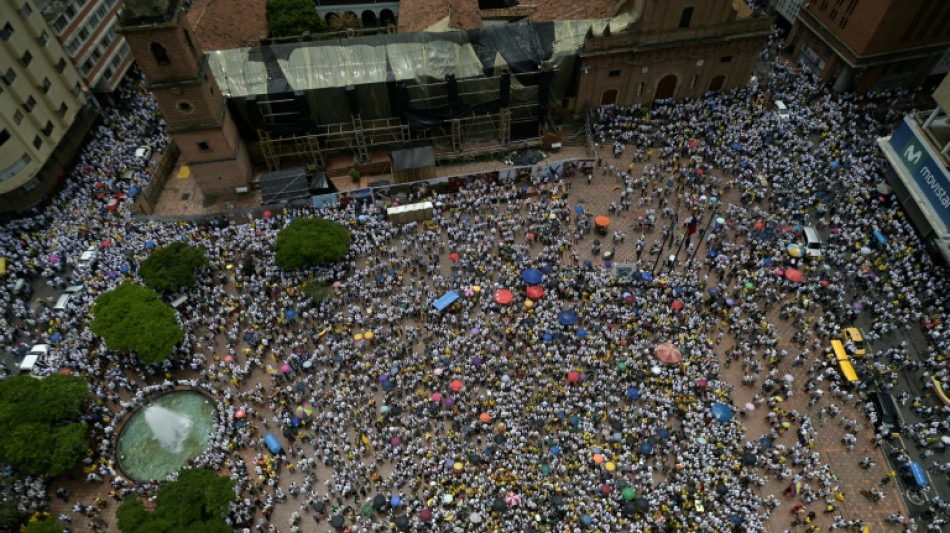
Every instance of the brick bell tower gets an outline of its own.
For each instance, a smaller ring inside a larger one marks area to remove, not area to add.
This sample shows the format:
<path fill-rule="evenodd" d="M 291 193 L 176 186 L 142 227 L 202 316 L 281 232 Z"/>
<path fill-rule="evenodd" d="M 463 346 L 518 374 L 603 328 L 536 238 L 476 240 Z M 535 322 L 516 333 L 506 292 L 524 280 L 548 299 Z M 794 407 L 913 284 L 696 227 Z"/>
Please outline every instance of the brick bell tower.
<path fill-rule="evenodd" d="M 188 165 L 199 188 L 204 194 L 222 194 L 235 193 L 237 188 L 246 187 L 251 176 L 251 167 L 247 147 L 239 135 L 202 50 L 196 47 L 185 19 L 181 0 L 126 0 L 120 13 L 117 31 L 124 35 L 166 120 L 168 131 L 179 148 L 182 163 Z"/>

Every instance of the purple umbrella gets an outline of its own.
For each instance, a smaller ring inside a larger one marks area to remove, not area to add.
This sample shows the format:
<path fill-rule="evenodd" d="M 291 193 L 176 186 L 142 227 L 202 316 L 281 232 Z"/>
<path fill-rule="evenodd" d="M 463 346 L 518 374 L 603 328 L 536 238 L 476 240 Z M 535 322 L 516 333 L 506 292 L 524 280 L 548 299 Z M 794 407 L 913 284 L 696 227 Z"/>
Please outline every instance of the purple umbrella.
<path fill-rule="evenodd" d="M 455 405 L 455 399 L 451 397 L 445 397 L 443 401 L 444 405 L 447 407 L 451 407 Z"/>
<path fill-rule="evenodd" d="M 475 357 L 472 362 L 476 366 L 480 366 L 482 365 L 484 361 L 482 357 Z"/>
<path fill-rule="evenodd" d="M 398 437 L 393 437 L 390 442 L 393 447 L 396 447 L 400 445 L 401 443 L 401 439 Z"/>
<path fill-rule="evenodd" d="M 383 374 L 378 377 L 380 382 L 384 382 L 388 380 L 389 379 L 389 375 L 387 374 Z"/>

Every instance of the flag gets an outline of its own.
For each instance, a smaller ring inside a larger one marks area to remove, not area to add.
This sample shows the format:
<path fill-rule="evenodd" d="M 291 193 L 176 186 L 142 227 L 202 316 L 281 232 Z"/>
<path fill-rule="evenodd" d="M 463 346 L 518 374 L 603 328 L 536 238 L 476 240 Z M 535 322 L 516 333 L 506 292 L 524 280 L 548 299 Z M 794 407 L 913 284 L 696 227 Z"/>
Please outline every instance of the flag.
<path fill-rule="evenodd" d="M 687 231 L 686 236 L 689 237 L 696 233 L 697 227 L 697 223 L 696 225 L 695 219 L 690 219 L 687 226 Z"/>
<path fill-rule="evenodd" d="M 795 482 L 797 483 L 793 483 L 791 492 L 792 496 L 798 496 L 803 485 L 799 482 Z"/>

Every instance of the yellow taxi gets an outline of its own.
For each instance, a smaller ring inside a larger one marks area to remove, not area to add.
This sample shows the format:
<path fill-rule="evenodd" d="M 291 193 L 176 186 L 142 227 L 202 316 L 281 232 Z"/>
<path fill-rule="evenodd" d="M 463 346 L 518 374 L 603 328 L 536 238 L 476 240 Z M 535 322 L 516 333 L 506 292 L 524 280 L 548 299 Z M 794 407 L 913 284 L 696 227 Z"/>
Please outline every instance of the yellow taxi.
<path fill-rule="evenodd" d="M 849 341 L 853 343 L 854 347 L 854 356 L 859 357 L 864 357 L 867 353 L 867 348 L 860 330 L 856 326 L 842 329 L 842 337 L 845 344 Z"/>

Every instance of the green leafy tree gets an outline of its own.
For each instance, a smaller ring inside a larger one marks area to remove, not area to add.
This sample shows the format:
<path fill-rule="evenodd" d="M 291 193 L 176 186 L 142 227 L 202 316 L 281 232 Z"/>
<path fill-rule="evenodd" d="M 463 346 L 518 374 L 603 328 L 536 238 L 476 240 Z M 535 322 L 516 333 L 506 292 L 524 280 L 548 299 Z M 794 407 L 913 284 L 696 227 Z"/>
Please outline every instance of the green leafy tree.
<path fill-rule="evenodd" d="M 114 289 L 102 294 L 96 299 L 94 309 L 94 318 L 91 325 L 93 332 L 104 338 L 109 349 L 124 352 L 134 351 L 141 362 L 148 364 L 160 363 L 172 354 L 173 347 L 184 339 L 183 331 L 176 321 L 175 311 L 161 301 L 153 290 L 133 283 L 123 283 Z"/>
<path fill-rule="evenodd" d="M 233 480 L 219 476 L 210 470 L 198 469 L 181 470 L 178 480 L 171 482 L 159 489 L 156 500 L 156 508 L 151 513 L 145 510 L 141 500 L 134 497 L 126 499 L 116 511 L 119 529 L 124 533 L 181 533 L 190 532 L 213 533 L 233 533 L 233 529 L 224 521 L 228 508 L 228 504 L 236 499 Z"/>
<path fill-rule="evenodd" d="M 31 520 L 27 523 L 23 533 L 63 533 L 63 526 L 55 517 L 47 516 L 41 519 L 35 520 Z"/>
<path fill-rule="evenodd" d="M 276 255 L 275 262 L 280 269 L 291 270 L 300 269 L 310 265 L 338 261 L 344 257 L 348 251 L 352 237 L 348 229 L 339 224 L 325 219 L 313 218 L 295 218 L 290 224 L 279 232 L 276 242 Z"/>
<path fill-rule="evenodd" d="M 207 262 L 203 250 L 188 245 L 180 241 L 154 251 L 140 266 L 139 273 L 149 287 L 158 292 L 167 292 L 189 287 L 195 283 L 195 271 L 206 266 Z"/>
<path fill-rule="evenodd" d="M 266 0 L 265 16 L 271 35 L 275 37 L 288 37 L 301 35 L 306 32 L 315 33 L 322 33 L 327 31 L 327 25 L 317 12 L 315 2 L 311 0 Z"/>
<path fill-rule="evenodd" d="M 89 447 L 86 438 L 86 425 L 79 421 L 79 415 L 90 399 L 86 382 L 80 377 L 55 374 L 39 380 L 29 376 L 16 376 L 0 382 L 0 427 L 4 428 L 4 438 L 0 440 L 0 462 L 19 466 L 31 474 L 55 476 L 71 468 Z"/>

